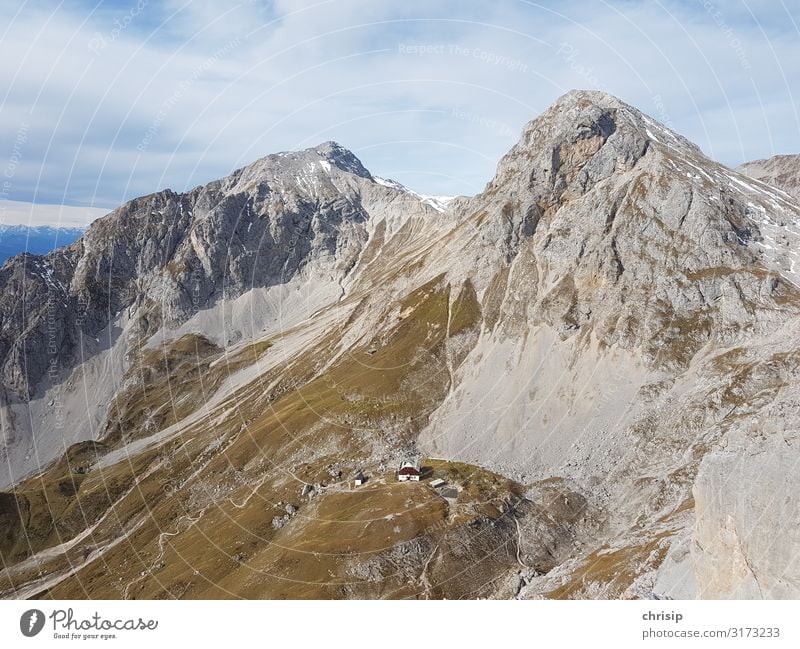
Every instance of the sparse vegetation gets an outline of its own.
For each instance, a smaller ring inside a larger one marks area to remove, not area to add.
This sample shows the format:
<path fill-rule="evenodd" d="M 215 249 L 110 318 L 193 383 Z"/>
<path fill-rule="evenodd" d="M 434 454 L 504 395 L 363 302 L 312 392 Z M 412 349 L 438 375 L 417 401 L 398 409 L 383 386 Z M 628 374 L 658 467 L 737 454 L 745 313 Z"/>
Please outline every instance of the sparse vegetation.
<path fill-rule="evenodd" d="M 473 329 L 480 323 L 481 315 L 481 310 L 473 284 L 470 280 L 466 280 L 462 287 L 458 296 L 451 306 L 451 312 L 449 334 L 452 337 Z"/>
<path fill-rule="evenodd" d="M 639 545 L 611 549 L 606 547 L 593 551 L 584 559 L 565 584 L 547 593 L 548 598 L 559 599 L 574 599 L 581 598 L 596 591 L 602 594 L 602 598 L 613 599 L 621 597 L 639 575 L 647 569 L 651 570 L 660 566 L 666 556 L 668 546 L 665 542 L 672 534 L 665 532 Z"/>

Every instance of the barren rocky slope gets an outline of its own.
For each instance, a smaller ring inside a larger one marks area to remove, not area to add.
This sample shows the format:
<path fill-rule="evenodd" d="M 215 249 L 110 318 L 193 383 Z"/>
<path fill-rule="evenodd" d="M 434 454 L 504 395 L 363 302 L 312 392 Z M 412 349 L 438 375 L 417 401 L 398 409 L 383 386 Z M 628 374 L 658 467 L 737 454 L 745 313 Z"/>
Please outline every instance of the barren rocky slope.
<path fill-rule="evenodd" d="M 781 189 L 796 198 L 800 198 L 800 155 L 778 155 L 771 158 L 749 162 L 737 167 L 737 171 L 741 173 Z"/>
<path fill-rule="evenodd" d="M 131 202 L 97 223 L 75 245 L 43 258 L 18 257 L 0 269 L 0 352 L 4 387 L 5 483 L 15 486 L 0 497 L 1 592 L 8 597 L 790 597 L 800 594 L 794 466 L 797 460 L 800 301 L 793 243 L 800 207 L 789 195 L 708 160 L 697 147 L 619 100 L 599 93 L 573 91 L 528 125 L 482 194 L 441 204 L 371 175 L 352 154 L 334 144 L 266 158 L 220 181 L 183 195 L 165 192 Z M 422 454 L 429 475 L 445 480 L 448 488 L 395 483 L 392 470 L 407 454 Z M 351 482 L 359 470 L 371 478 L 360 488 Z"/>

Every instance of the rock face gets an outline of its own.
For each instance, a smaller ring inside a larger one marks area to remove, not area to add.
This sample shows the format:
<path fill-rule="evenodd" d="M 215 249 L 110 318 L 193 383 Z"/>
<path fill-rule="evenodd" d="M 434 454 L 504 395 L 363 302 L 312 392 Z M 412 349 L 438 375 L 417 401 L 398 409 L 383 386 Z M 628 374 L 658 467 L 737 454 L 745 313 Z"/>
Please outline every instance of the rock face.
<path fill-rule="evenodd" d="M 17 483 L 2 501 L 11 531 L 0 547 L 7 565 L 5 594 L 73 596 L 110 564 L 120 571 L 120 587 L 94 586 L 97 596 L 174 596 L 477 597 L 797 597 L 800 593 L 798 507 L 790 471 L 798 456 L 800 284 L 795 262 L 799 205 L 789 194 L 711 162 L 695 145 L 619 100 L 601 93 L 572 91 L 527 126 L 482 194 L 445 201 L 432 199 L 370 174 L 351 153 L 331 142 L 303 152 L 271 155 L 219 181 L 180 196 L 168 191 L 131 202 L 97 223 L 76 244 L 45 257 L 17 257 L 0 270 L 0 335 L 8 484 Z M 433 458 L 430 469 L 448 482 L 448 499 L 421 483 L 400 491 L 387 467 L 421 453 Z M 116 547 L 124 537 L 153 560 L 131 567 Z M 281 505 L 313 483 L 315 495 L 296 517 Z M 217 550 L 195 557 L 202 569 L 186 572 L 186 559 L 210 535 Z M 346 478 L 358 468 L 371 476 L 353 493 Z M 67 431 L 51 411 L 61 408 L 76 424 Z M 249 558 L 235 573 L 226 568 L 231 556 Z M 168 553 L 159 537 L 166 525 L 173 543 Z M 37 478 L 19 479 L 57 457 Z M 44 555 L 49 563 L 42 576 L 32 568 Z"/>
<path fill-rule="evenodd" d="M 759 160 L 745 163 L 737 168 L 738 172 L 760 181 L 778 188 L 786 192 L 795 198 L 800 200 L 800 155 L 779 155 L 768 159 Z"/>
<path fill-rule="evenodd" d="M 389 231 L 410 219 L 436 216 L 438 212 L 417 197 L 391 184 L 378 184 L 352 154 L 333 142 L 301 152 L 270 155 L 224 179 L 184 194 L 165 191 L 131 201 L 93 224 L 78 242 L 44 257 L 24 255 L 9 260 L 0 270 L 0 404 L 7 412 L 6 455 L 16 455 L 0 469 L 1 486 L 52 460 L 69 442 L 95 438 L 102 433 L 109 403 L 120 385 L 127 367 L 125 356 L 163 328 L 173 329 L 201 311 L 228 309 L 237 297 L 256 292 L 261 301 L 198 327 L 225 345 L 261 331 L 263 324 L 278 320 L 285 325 L 320 306 L 314 293 L 329 301 L 341 296 L 342 285 L 363 249 L 375 221 L 384 220 Z M 302 291 L 302 303 L 290 305 L 284 293 Z M 281 289 L 282 299 L 270 299 L 269 289 Z M 46 429 L 56 429 L 58 435 L 44 435 Z"/>
<path fill-rule="evenodd" d="M 391 186 L 377 184 L 352 153 L 331 142 L 306 151 L 268 156 L 222 180 L 180 195 L 168 190 L 133 200 L 92 225 L 79 242 L 45 257 L 20 256 L 5 264 L 0 275 L 2 325 L 0 343 L 3 387 L 23 397 L 30 397 L 45 373 L 49 359 L 72 364 L 80 337 L 96 337 L 122 310 L 135 310 L 146 337 L 163 325 L 176 326 L 201 309 L 255 288 L 287 284 L 303 271 L 344 279 L 366 241 L 370 211 L 396 212 L 399 219 L 434 211 Z M 50 303 L 56 316 L 52 337 L 43 323 Z M 20 300 L 25 300 L 26 309 L 17 308 Z"/>

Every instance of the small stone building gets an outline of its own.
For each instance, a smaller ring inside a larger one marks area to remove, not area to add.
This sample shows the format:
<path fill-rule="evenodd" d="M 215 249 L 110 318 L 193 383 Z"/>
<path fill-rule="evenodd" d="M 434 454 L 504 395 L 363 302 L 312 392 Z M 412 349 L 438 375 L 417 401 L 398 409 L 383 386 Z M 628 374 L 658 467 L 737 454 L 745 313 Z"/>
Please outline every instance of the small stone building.
<path fill-rule="evenodd" d="M 398 471 L 397 477 L 398 481 L 419 481 L 421 476 L 421 468 L 419 459 L 409 459 L 402 462 Z"/>

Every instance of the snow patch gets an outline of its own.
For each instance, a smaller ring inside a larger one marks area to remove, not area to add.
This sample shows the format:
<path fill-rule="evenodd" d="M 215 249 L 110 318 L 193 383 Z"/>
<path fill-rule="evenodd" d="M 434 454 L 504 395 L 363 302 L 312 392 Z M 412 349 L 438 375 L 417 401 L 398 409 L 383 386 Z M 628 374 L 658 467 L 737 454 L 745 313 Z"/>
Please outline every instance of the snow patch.
<path fill-rule="evenodd" d="M 439 212 L 444 212 L 450 202 L 456 198 L 455 196 L 438 196 L 424 195 L 412 190 L 398 182 L 390 179 L 386 179 L 376 176 L 372 176 L 377 184 L 403 192 L 412 195 L 423 203 L 431 207 Z"/>

